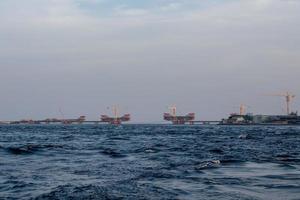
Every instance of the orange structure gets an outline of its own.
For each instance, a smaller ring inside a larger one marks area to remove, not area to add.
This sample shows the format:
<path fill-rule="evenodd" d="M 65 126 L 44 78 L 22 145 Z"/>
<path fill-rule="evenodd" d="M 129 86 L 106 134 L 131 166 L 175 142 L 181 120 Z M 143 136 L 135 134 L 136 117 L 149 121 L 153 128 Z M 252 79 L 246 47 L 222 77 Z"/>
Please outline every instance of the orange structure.
<path fill-rule="evenodd" d="M 123 122 L 127 122 L 131 120 L 130 114 L 126 114 L 120 117 L 119 116 L 119 112 L 117 107 L 115 106 L 114 105 L 112 109 L 113 111 L 113 117 L 110 117 L 106 115 L 101 115 L 101 122 L 109 123 L 110 124 L 115 125 L 119 125 Z"/>
<path fill-rule="evenodd" d="M 192 124 L 193 124 L 193 122 L 195 118 L 195 113 L 190 113 L 184 116 L 180 116 L 176 115 L 177 108 L 175 107 L 177 106 L 171 106 L 170 109 L 170 113 L 164 113 L 164 120 L 169 121 L 170 121 L 174 124 L 176 125 L 189 123 Z"/>

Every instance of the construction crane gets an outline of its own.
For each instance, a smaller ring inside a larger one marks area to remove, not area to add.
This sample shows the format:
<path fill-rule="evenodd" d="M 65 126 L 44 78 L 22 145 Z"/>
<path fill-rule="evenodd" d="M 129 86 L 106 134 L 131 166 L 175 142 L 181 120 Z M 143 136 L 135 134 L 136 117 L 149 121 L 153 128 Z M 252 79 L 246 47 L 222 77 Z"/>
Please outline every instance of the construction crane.
<path fill-rule="evenodd" d="M 239 109 L 239 115 L 246 115 L 246 113 L 247 109 L 251 108 L 251 106 L 244 104 L 240 104 Z"/>
<path fill-rule="evenodd" d="M 244 104 L 241 104 L 240 107 L 240 115 L 245 115 L 246 107 Z"/>
<path fill-rule="evenodd" d="M 280 94 L 270 94 L 267 96 L 276 96 L 285 97 L 286 103 L 286 109 L 287 115 L 290 115 L 290 106 L 291 102 L 296 96 L 288 92 Z"/>

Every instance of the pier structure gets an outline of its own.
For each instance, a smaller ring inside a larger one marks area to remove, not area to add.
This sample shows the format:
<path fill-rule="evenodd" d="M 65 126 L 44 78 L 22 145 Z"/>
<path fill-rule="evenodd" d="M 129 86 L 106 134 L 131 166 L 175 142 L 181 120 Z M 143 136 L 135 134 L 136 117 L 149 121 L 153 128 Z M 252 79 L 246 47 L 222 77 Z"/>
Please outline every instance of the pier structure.
<path fill-rule="evenodd" d="M 86 117 L 84 116 L 80 116 L 79 118 L 75 119 L 62 119 L 52 118 L 48 118 L 44 120 L 41 120 L 25 119 L 17 121 L 7 121 L 4 123 L 9 124 L 81 124 L 85 122 L 86 121 Z"/>
<path fill-rule="evenodd" d="M 191 126 L 192 125 L 196 124 L 203 125 L 217 125 L 221 123 L 221 121 L 206 120 L 197 120 L 193 121 L 190 121 Z"/>

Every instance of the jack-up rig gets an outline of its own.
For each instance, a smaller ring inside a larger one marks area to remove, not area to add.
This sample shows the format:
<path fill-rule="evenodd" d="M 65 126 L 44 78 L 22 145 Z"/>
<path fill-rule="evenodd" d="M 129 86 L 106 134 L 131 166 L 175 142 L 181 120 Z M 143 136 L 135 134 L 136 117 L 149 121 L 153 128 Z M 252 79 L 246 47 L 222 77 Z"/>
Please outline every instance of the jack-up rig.
<path fill-rule="evenodd" d="M 176 113 L 177 109 L 175 105 L 174 105 L 170 107 L 169 106 L 170 112 L 171 113 L 164 113 L 164 120 L 169 121 L 170 121 L 175 125 L 180 125 L 188 123 L 193 124 L 193 122 L 195 118 L 195 113 L 190 113 L 184 116 L 178 116 Z"/>
<path fill-rule="evenodd" d="M 101 121 L 99 122 L 108 123 L 114 125 L 119 125 L 123 122 L 127 122 L 131 120 L 130 114 L 126 114 L 120 117 L 119 116 L 119 110 L 117 106 L 113 106 L 112 109 L 113 113 L 113 117 L 110 117 L 106 115 L 101 115 Z"/>

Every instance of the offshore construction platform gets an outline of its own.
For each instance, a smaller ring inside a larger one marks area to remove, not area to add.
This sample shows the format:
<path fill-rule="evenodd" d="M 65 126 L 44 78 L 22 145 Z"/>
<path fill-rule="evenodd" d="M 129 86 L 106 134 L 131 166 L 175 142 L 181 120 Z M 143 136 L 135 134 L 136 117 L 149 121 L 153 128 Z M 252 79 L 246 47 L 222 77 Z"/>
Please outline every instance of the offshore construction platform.
<path fill-rule="evenodd" d="M 164 113 L 163 118 L 165 121 L 169 121 L 172 122 L 173 125 L 182 125 L 187 124 L 191 125 L 196 124 L 217 124 L 221 122 L 219 121 L 201 120 L 195 120 L 195 113 L 189 113 L 186 115 L 177 115 L 177 108 L 174 104 L 173 106 L 169 107 L 170 111 L 169 113 Z"/>
<path fill-rule="evenodd" d="M 112 108 L 113 112 L 113 116 L 111 117 L 110 117 L 106 115 L 101 115 L 101 122 L 108 123 L 114 125 L 119 125 L 123 122 L 127 122 L 131 120 L 130 114 L 126 114 L 120 117 L 119 114 L 119 112 L 117 106 L 113 106 Z"/>
<path fill-rule="evenodd" d="M 246 106 L 242 104 L 240 107 L 240 111 L 238 114 L 236 113 L 231 114 L 227 119 L 223 119 L 220 123 L 222 125 L 300 125 L 300 116 L 298 116 L 297 112 L 292 112 L 291 109 L 291 105 L 290 107 L 291 102 L 295 97 L 295 95 L 291 94 L 288 92 L 281 94 L 272 94 L 267 96 L 277 96 L 284 97 L 286 102 L 286 114 L 284 115 L 254 115 L 250 113 L 245 114 Z"/>
<path fill-rule="evenodd" d="M 123 122 L 127 122 L 131 120 L 130 114 L 126 114 L 120 117 L 119 116 L 119 112 L 117 106 L 113 106 L 112 108 L 113 112 L 113 116 L 111 117 L 107 115 L 101 115 L 100 120 L 88 121 L 86 120 L 86 116 L 80 116 L 79 118 L 75 119 L 65 119 L 63 114 L 60 109 L 60 111 L 63 117 L 62 119 L 54 118 L 48 118 L 44 120 L 43 120 L 23 119 L 18 121 L 0 121 L 0 124 L 10 124 L 14 125 L 21 124 L 66 124 L 64 125 L 71 124 L 76 124 L 93 123 L 97 124 L 101 123 L 106 124 L 119 125 L 123 123 Z"/>
<path fill-rule="evenodd" d="M 195 120 L 195 113 L 189 113 L 186 115 L 177 115 L 177 109 L 175 105 L 170 107 L 169 106 L 170 112 L 163 114 L 163 119 L 175 125 L 194 124 L 204 124 L 227 125 L 300 125 L 300 117 L 297 112 L 291 111 L 291 102 L 296 96 L 288 92 L 280 94 L 272 94 L 267 96 L 279 96 L 285 98 L 286 106 L 286 114 L 282 115 L 254 115 L 250 113 L 246 113 L 246 106 L 244 104 L 240 105 L 239 113 L 235 113 L 231 114 L 228 118 L 217 121 L 205 121 Z M 124 122 L 128 122 L 132 119 L 130 114 L 119 115 L 119 110 L 117 106 L 113 106 L 112 108 L 113 116 L 105 115 L 101 115 L 100 120 L 91 121 L 87 121 L 85 116 L 80 116 L 79 118 L 71 119 L 65 119 L 63 113 L 60 111 L 62 115 L 62 119 L 56 118 L 49 118 L 42 120 L 25 119 L 17 121 L 0 121 L 0 124 L 10 124 L 14 125 L 19 124 L 86 124 L 93 123 L 98 124 L 102 123 L 104 124 L 119 125 Z"/>
<path fill-rule="evenodd" d="M 195 119 L 195 113 L 188 113 L 187 115 L 183 116 L 178 116 L 176 113 L 177 109 L 175 105 L 168 108 L 170 109 L 170 113 L 164 113 L 164 117 L 163 115 L 164 120 L 173 122 L 172 123 L 172 124 L 177 125 L 189 123 L 189 124 L 193 124 L 193 122 Z"/>
<path fill-rule="evenodd" d="M 64 119 L 50 118 L 43 120 L 41 120 L 25 119 L 18 121 L 12 121 L 6 123 L 13 124 L 59 124 L 57 123 L 64 124 L 71 124 L 75 123 L 80 124 L 84 123 L 86 118 L 85 116 L 80 116 L 79 118 L 75 119 Z M 6 122 L 1 122 L 4 123 Z"/>

